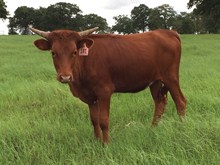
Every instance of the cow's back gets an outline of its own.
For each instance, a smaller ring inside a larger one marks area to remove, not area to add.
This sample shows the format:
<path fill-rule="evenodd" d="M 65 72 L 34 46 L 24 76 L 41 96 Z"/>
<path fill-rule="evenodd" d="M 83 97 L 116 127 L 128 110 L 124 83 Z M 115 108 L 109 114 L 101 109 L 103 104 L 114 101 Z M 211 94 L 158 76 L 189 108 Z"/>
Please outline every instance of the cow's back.
<path fill-rule="evenodd" d="M 178 35 L 176 32 L 167 30 L 157 30 L 150 32 L 137 34 L 125 35 L 91 35 L 90 38 L 94 39 L 94 44 L 90 51 L 90 58 L 92 62 L 92 70 L 96 72 L 97 76 L 101 79 L 109 78 L 115 86 L 115 92 L 135 92 L 143 89 L 149 85 L 149 84 L 157 79 L 161 79 L 168 68 L 173 65 L 176 65 L 178 71 L 180 56 L 180 40 Z"/>

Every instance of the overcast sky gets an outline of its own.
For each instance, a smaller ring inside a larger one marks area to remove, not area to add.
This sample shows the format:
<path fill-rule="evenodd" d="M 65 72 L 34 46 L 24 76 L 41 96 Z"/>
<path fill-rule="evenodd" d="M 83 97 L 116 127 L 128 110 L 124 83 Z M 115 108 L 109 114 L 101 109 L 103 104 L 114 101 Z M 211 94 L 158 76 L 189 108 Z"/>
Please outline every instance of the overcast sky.
<path fill-rule="evenodd" d="M 136 6 L 139 6 L 139 4 L 144 4 L 148 6 L 149 8 L 153 8 L 159 6 L 163 4 L 168 4 L 172 7 L 173 7 L 175 11 L 180 12 L 184 12 L 182 11 L 190 12 L 187 8 L 187 4 L 189 0 L 4 0 L 7 6 L 7 10 L 10 12 L 10 16 L 13 16 L 14 12 L 18 7 L 23 6 L 32 7 L 36 9 L 40 7 L 48 7 L 49 5 L 54 4 L 58 2 L 64 2 L 68 3 L 77 4 L 84 14 L 91 14 L 93 13 L 98 15 L 106 19 L 109 25 L 110 26 L 111 26 L 115 23 L 113 19 L 113 17 L 122 14 L 126 15 L 130 15 L 131 10 Z M 7 28 L 8 21 L 4 21 L 0 20 L 0 34 L 7 34 L 8 31 Z"/>

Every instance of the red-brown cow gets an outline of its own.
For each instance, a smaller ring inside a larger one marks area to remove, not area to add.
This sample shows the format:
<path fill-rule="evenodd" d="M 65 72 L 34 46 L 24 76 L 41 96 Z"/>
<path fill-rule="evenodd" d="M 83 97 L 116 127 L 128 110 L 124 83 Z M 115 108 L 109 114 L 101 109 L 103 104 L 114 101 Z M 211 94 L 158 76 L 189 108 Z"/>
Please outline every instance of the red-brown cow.
<path fill-rule="evenodd" d="M 175 103 L 177 111 L 181 118 L 185 115 L 186 100 L 181 91 L 179 84 L 179 67 L 181 55 L 181 42 L 177 33 L 169 30 L 157 30 L 139 34 L 124 35 L 102 34 L 90 34 L 98 29 L 96 28 L 81 32 L 77 32 L 68 30 L 58 30 L 50 32 L 46 32 L 31 28 L 29 29 L 46 39 L 39 39 L 34 42 L 35 46 L 41 50 L 51 50 L 53 61 L 57 74 L 57 78 L 60 82 L 68 84 L 73 95 L 89 105 L 90 116 L 94 129 L 94 134 L 97 139 L 102 139 L 103 143 L 109 143 L 109 117 L 110 101 L 111 95 L 115 92 L 137 92 L 144 89 L 149 86 L 155 105 L 155 111 L 152 124 L 156 125 L 164 112 L 165 106 L 167 102 L 167 92 L 169 91 Z M 100 128 L 102 132 L 102 138 L 100 132 Z"/>

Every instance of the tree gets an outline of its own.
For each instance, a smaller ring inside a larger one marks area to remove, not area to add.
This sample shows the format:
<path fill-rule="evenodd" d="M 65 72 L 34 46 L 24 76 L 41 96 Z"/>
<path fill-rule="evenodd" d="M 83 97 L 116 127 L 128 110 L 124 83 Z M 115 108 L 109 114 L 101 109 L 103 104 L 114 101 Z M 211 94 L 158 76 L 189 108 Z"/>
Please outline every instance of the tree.
<path fill-rule="evenodd" d="M 198 33 L 206 33 L 205 23 L 204 19 L 205 20 L 203 16 L 194 14 L 194 12 L 192 13 L 193 15 L 193 20 L 195 27 L 195 32 Z"/>
<path fill-rule="evenodd" d="M 83 29 L 89 29 L 95 27 L 99 27 L 99 32 L 104 33 L 106 33 L 109 28 L 107 23 L 106 19 L 103 18 L 95 14 L 87 14 L 89 15 L 84 15 L 83 18 L 83 26 L 81 27 L 83 31 Z"/>
<path fill-rule="evenodd" d="M 22 33 L 20 34 L 29 34 L 28 26 L 31 24 L 33 24 L 34 8 L 30 8 L 25 6 L 21 6 L 16 9 L 14 13 L 14 17 L 9 19 L 11 20 L 10 21 L 8 27 L 13 28 L 15 31 L 18 30 Z"/>
<path fill-rule="evenodd" d="M 39 28 L 39 27 L 43 27 L 42 30 L 47 25 L 43 23 L 46 21 L 42 21 L 46 19 L 42 16 L 45 16 L 44 8 L 40 8 L 39 10 L 33 9 L 35 8 L 30 8 L 26 6 L 21 6 L 16 9 L 14 13 L 14 17 L 10 17 L 9 19 L 9 23 L 8 27 L 9 29 L 9 34 L 16 34 L 18 30 L 21 34 L 29 34 L 30 32 L 28 28 L 29 25 L 32 25 Z"/>
<path fill-rule="evenodd" d="M 45 30 L 63 29 L 68 29 L 79 30 L 79 26 L 77 20 L 78 16 L 80 18 L 82 17 L 79 16 L 82 12 L 77 5 L 69 3 L 60 2 L 53 5 L 51 5 L 47 8 L 45 17 L 44 20 L 46 25 L 47 23 L 47 29 Z"/>
<path fill-rule="evenodd" d="M 13 34 L 17 34 L 16 29 L 17 25 L 16 25 L 14 17 L 10 17 L 9 20 L 9 25 L 8 26 L 9 30 L 8 34 L 15 35 Z"/>
<path fill-rule="evenodd" d="M 153 30 L 161 28 L 164 28 L 162 27 L 163 25 L 163 21 L 164 23 L 162 16 L 161 18 L 160 10 L 157 8 L 153 8 L 155 9 L 151 9 L 150 12 L 149 18 L 149 22 L 148 26 L 149 30 Z"/>
<path fill-rule="evenodd" d="M 160 6 L 159 6 L 155 8 L 151 9 L 149 19 L 149 28 L 150 30 L 159 29 L 168 29 L 172 28 L 173 24 L 175 20 L 176 13 L 172 7 L 167 4 L 165 4 Z"/>
<path fill-rule="evenodd" d="M 188 7 L 188 8 L 192 8 L 194 5 L 196 8 L 196 12 L 201 14 L 203 15 L 207 15 L 212 14 L 216 16 L 219 16 L 220 12 L 220 1 L 218 0 L 189 0 L 188 5 L 187 3 Z"/>
<path fill-rule="evenodd" d="M 42 29 L 47 30 L 48 28 L 46 15 L 47 15 L 47 8 L 40 7 L 39 9 L 35 9 L 33 19 L 33 27 L 40 29 Z"/>
<path fill-rule="evenodd" d="M 170 29 L 172 26 L 175 19 L 176 13 L 172 7 L 167 4 L 164 4 L 162 5 L 158 7 L 157 8 L 158 12 L 159 10 L 159 14 L 163 21 L 162 22 L 161 28 L 166 29 Z"/>
<path fill-rule="evenodd" d="M 220 1 L 218 0 L 189 0 L 188 4 L 188 8 L 191 8 L 195 6 L 196 8 L 193 10 L 194 14 L 202 16 L 204 19 L 204 25 L 208 32 L 215 33 L 220 32 Z"/>
<path fill-rule="evenodd" d="M 0 0 L 0 18 L 4 20 L 5 19 L 6 19 L 9 13 L 8 12 L 6 9 L 7 7 L 4 1 L 5 0 Z"/>
<path fill-rule="evenodd" d="M 173 25 L 173 30 L 174 28 L 177 32 L 178 30 L 178 33 L 183 34 L 193 34 L 195 32 L 195 28 L 194 15 L 191 13 L 181 12 L 181 13 L 177 15 Z"/>
<path fill-rule="evenodd" d="M 131 11 L 131 18 L 133 22 L 133 25 L 137 31 L 142 30 L 144 32 L 148 28 L 149 20 L 150 8 L 143 4 L 141 4 L 137 7 L 133 7 L 135 8 Z"/>
<path fill-rule="evenodd" d="M 135 31 L 134 27 L 133 26 L 133 22 L 128 16 L 122 15 L 118 15 L 120 16 L 112 17 L 115 19 L 116 23 L 112 28 L 112 31 L 117 31 L 120 35 L 121 33 L 123 34 L 127 34 L 134 33 Z"/>
<path fill-rule="evenodd" d="M 216 19 L 210 15 L 209 16 L 205 16 L 201 17 L 203 18 L 203 25 L 205 29 L 205 33 L 220 33 L 220 25 L 217 21 L 216 23 Z"/>

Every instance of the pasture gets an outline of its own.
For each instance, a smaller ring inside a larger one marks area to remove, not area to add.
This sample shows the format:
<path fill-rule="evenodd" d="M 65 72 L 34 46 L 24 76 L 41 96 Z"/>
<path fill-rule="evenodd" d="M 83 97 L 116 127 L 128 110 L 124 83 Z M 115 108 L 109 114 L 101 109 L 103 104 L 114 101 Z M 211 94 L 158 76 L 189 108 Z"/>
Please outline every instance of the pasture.
<path fill-rule="evenodd" d="M 38 36 L 0 36 L 0 164 L 9 165 L 22 165 L 27 164 L 40 165 L 61 165 L 65 164 L 70 165 L 142 165 L 214 165 L 218 165 L 220 161 L 220 35 L 182 35 L 182 58 L 180 68 L 180 84 L 183 92 L 187 100 L 186 117 L 183 123 L 180 122 L 173 102 L 169 94 L 168 97 L 168 104 L 163 117 L 157 128 L 151 128 L 151 122 L 154 110 L 154 106 L 149 89 L 143 91 L 135 94 L 114 94 L 111 101 L 110 122 L 110 144 L 104 147 L 93 138 L 93 129 L 90 122 L 87 106 L 78 99 L 73 97 L 67 85 L 63 85 L 56 80 L 56 76 L 51 56 L 48 52 L 42 52 L 36 49 L 32 43 Z"/>

